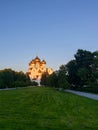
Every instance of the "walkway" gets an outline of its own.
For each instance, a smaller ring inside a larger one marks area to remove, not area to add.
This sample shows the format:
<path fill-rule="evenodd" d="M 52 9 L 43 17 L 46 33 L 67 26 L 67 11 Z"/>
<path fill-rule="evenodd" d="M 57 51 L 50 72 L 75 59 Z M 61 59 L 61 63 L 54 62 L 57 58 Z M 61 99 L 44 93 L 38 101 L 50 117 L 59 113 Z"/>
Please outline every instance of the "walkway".
<path fill-rule="evenodd" d="M 1 89 L 0 90 L 15 90 L 17 88 L 3 88 Z"/>
<path fill-rule="evenodd" d="M 65 92 L 69 92 L 74 94 L 78 94 L 76 95 L 87 97 L 91 99 L 98 100 L 98 94 L 94 94 L 83 92 L 71 90 L 64 90 Z"/>

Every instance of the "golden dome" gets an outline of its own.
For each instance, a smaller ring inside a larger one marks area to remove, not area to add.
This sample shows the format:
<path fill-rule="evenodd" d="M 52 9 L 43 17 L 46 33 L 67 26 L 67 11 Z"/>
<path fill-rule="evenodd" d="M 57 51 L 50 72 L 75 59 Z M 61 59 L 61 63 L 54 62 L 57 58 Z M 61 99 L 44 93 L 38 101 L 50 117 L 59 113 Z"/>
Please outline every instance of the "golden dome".
<path fill-rule="evenodd" d="M 30 66 L 32 64 L 32 60 L 29 64 Z"/>
<path fill-rule="evenodd" d="M 46 61 L 44 60 L 43 59 L 41 63 L 43 64 L 46 64 Z"/>
<path fill-rule="evenodd" d="M 35 64 L 34 58 L 32 61 L 30 61 L 29 65 L 34 64 Z"/>
<path fill-rule="evenodd" d="M 37 55 L 36 58 L 33 60 L 36 62 L 40 62 L 40 59 Z"/>
<path fill-rule="evenodd" d="M 36 62 L 33 60 L 30 62 L 33 64 Z"/>

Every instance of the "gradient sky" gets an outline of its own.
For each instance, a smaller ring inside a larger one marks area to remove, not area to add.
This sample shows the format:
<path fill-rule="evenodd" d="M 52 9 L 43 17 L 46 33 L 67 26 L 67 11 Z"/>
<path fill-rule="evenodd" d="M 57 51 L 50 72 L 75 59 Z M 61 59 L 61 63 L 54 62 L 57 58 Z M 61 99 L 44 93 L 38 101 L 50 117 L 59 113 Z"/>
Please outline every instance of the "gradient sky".
<path fill-rule="evenodd" d="M 46 60 L 47 63 L 47 67 L 51 67 L 55 70 L 57 70 L 62 64 L 66 64 L 66 63 L 74 58 L 74 54 L 76 53 L 77 49 L 85 49 L 90 51 L 94 51 L 98 50 L 98 0 L 0 0 L 0 69 L 9 68 L 11 68 L 17 71 L 23 70 L 22 71 L 26 72 L 28 68 L 28 63 L 37 55 L 42 59 Z"/>

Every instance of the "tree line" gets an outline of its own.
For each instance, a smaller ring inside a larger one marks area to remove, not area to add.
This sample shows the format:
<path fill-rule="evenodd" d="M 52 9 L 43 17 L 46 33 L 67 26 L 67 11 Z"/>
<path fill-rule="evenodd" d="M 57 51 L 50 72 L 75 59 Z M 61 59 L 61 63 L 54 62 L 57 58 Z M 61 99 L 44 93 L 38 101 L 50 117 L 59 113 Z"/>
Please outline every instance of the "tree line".
<path fill-rule="evenodd" d="M 19 72 L 17 72 L 11 69 L 3 69 L 5 70 L 0 70 L 0 88 L 10 88 L 23 87 L 28 86 L 30 84 L 30 80 L 28 76 L 21 71 Z"/>
<path fill-rule="evenodd" d="M 46 73 L 45 73 L 42 75 L 41 84 L 46 86 L 50 86 L 60 88 L 69 88 L 77 90 L 91 91 L 96 92 L 98 93 L 98 51 L 92 52 L 86 50 L 80 49 L 79 48 L 74 56 L 74 59 L 68 62 L 67 64 L 63 65 L 60 66 L 59 70 L 58 70 L 54 72 L 50 75 L 49 75 Z"/>

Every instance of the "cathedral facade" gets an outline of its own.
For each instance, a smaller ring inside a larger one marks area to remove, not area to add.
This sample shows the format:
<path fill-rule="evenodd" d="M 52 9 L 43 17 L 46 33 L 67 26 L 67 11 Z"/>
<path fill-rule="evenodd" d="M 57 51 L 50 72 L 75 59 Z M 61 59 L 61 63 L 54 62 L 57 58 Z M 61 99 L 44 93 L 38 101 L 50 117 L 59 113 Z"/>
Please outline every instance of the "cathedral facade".
<path fill-rule="evenodd" d="M 37 55 L 34 60 L 33 58 L 30 62 L 29 65 L 29 67 L 27 73 L 31 80 L 31 81 L 36 80 L 40 80 L 42 76 L 43 73 L 47 72 L 49 75 L 53 73 L 53 72 L 52 68 L 46 68 L 46 61 L 44 60 L 41 61 L 39 57 Z"/>

